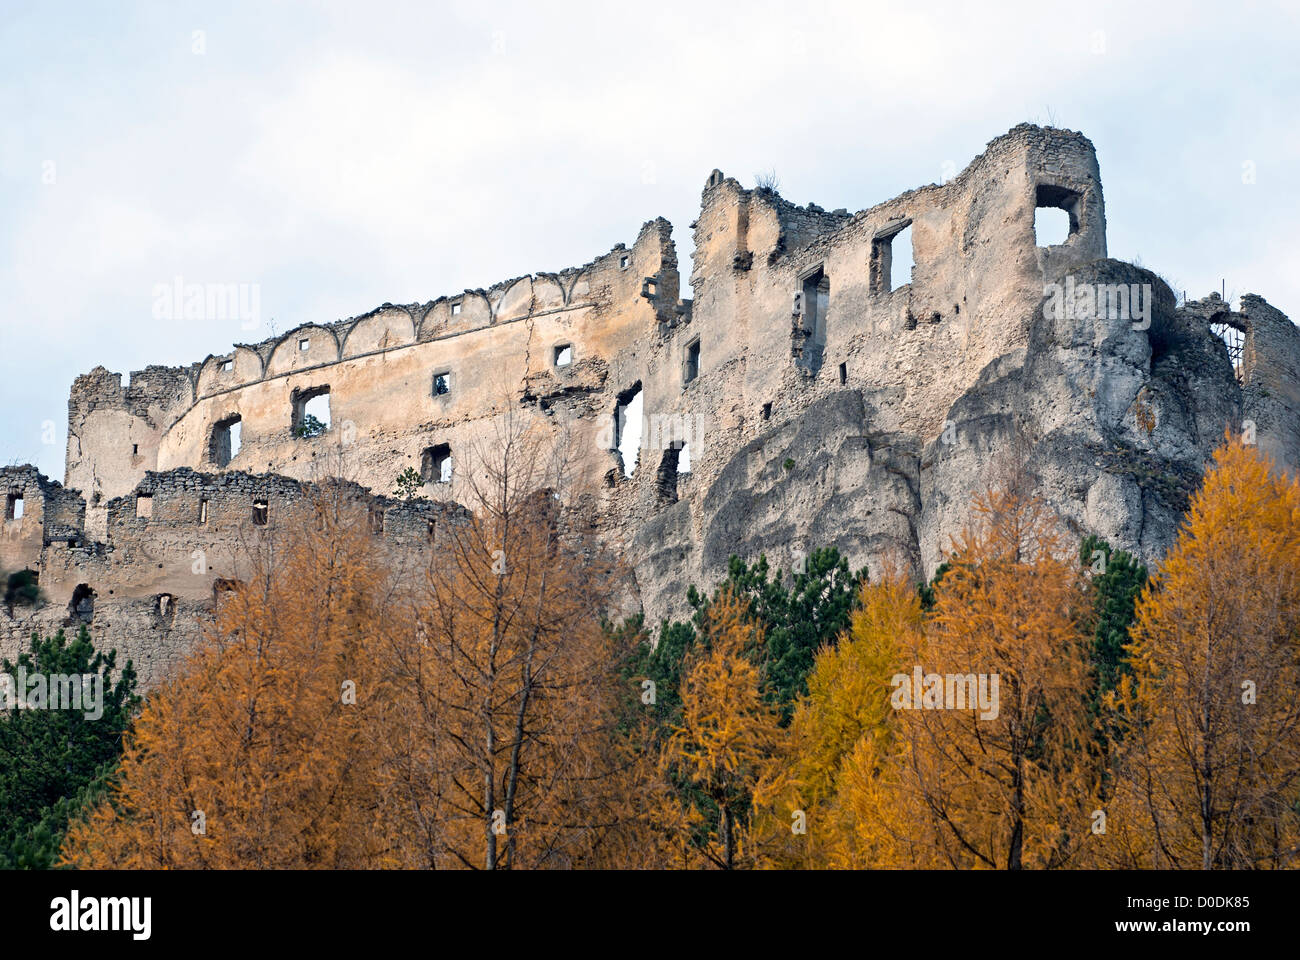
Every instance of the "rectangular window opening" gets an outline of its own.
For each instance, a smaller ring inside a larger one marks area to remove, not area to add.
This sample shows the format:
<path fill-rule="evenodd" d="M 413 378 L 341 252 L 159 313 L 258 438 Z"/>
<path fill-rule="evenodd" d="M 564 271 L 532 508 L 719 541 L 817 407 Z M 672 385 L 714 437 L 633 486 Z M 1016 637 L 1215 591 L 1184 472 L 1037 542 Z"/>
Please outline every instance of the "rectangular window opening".
<path fill-rule="evenodd" d="M 137 518 L 151 518 L 153 514 L 153 495 L 137 495 L 136 502 L 136 509 L 135 514 Z"/>
<path fill-rule="evenodd" d="M 554 363 L 556 367 L 564 367 L 570 365 L 573 361 L 573 350 L 571 345 L 567 344 L 563 344 L 554 347 Z"/>
<path fill-rule="evenodd" d="M 639 381 L 631 387 L 619 394 L 616 401 L 614 417 L 614 436 L 621 475 L 629 478 L 635 471 L 639 462 L 639 454 L 644 430 L 643 417 L 644 404 L 642 386 Z"/>
<path fill-rule="evenodd" d="M 839 383 L 843 385 L 847 384 L 847 363 L 843 362 L 839 366 Z"/>
<path fill-rule="evenodd" d="M 22 493 L 10 493 L 6 498 L 5 520 L 20 520 L 24 514 L 24 499 Z"/>
<path fill-rule="evenodd" d="M 321 436 L 329 430 L 331 425 L 330 388 L 327 384 L 303 389 L 295 389 L 291 395 L 292 419 L 292 432 L 295 437 L 307 439 Z"/>
<path fill-rule="evenodd" d="M 912 238 L 912 221 L 908 219 L 891 225 L 878 233 L 872 242 L 870 270 L 870 285 L 874 293 L 888 293 L 911 283 L 914 265 Z"/>
<path fill-rule="evenodd" d="M 218 467 L 225 467 L 238 455 L 241 443 L 241 417 L 237 413 L 221 419 L 214 425 L 209 442 L 209 458 L 211 463 Z"/>
<path fill-rule="evenodd" d="M 1062 186 L 1040 183 L 1036 188 L 1034 222 L 1035 244 L 1041 248 L 1065 244 L 1079 229 L 1079 193 Z"/>
<path fill-rule="evenodd" d="M 433 374 L 433 396 L 443 396 L 448 395 L 451 391 L 451 375 L 449 370 Z"/>
<path fill-rule="evenodd" d="M 262 526 L 267 525 L 269 517 L 269 505 L 267 500 L 254 500 L 252 507 L 252 521 L 254 525 Z"/>
<path fill-rule="evenodd" d="M 450 483 L 452 478 L 453 463 L 450 445 L 445 442 L 425 449 L 422 454 L 421 463 L 421 474 L 426 483 Z"/>
<path fill-rule="evenodd" d="M 772 402 L 767 402 L 762 405 L 761 419 L 765 421 L 770 420 L 773 405 Z"/>
<path fill-rule="evenodd" d="M 683 367 L 683 385 L 689 384 L 699 376 L 701 354 L 700 339 L 697 337 L 686 345 L 684 352 Z"/>
<path fill-rule="evenodd" d="M 827 317 L 829 306 L 830 282 L 822 265 L 817 266 L 801 275 L 799 291 L 796 300 L 796 310 L 800 315 L 799 324 L 792 347 L 793 354 L 803 366 L 815 373 L 820 369 L 827 337 Z"/>
<path fill-rule="evenodd" d="M 678 502 L 678 477 L 680 470 L 683 444 L 679 442 L 674 442 L 665 450 L 656 475 L 656 485 L 659 500 L 661 504 L 668 504 Z"/>
<path fill-rule="evenodd" d="M 310 338 L 302 338 L 298 340 L 299 352 L 307 352 L 310 347 Z"/>
<path fill-rule="evenodd" d="M 369 524 L 371 532 L 376 535 L 384 533 L 384 510 L 372 507 L 369 512 Z"/>
<path fill-rule="evenodd" d="M 199 524 L 207 525 L 209 512 L 209 500 L 206 498 L 201 498 L 199 506 Z"/>

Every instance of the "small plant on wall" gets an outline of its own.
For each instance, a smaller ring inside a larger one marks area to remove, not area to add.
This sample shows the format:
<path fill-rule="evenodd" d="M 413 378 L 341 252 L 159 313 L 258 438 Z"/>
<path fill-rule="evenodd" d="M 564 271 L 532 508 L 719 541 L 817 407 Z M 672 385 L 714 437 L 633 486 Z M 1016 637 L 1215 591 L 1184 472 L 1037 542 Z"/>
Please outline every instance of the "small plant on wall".
<path fill-rule="evenodd" d="M 3 603 L 11 617 L 15 606 L 38 607 L 44 600 L 44 596 L 39 587 L 38 575 L 34 570 L 26 569 L 6 576 L 0 571 L 0 582 L 4 587 Z"/>
<path fill-rule="evenodd" d="M 397 476 L 395 483 L 395 495 L 406 501 L 427 499 L 419 494 L 425 482 L 420 472 L 409 466 Z"/>
<path fill-rule="evenodd" d="M 312 414 L 306 414 L 299 425 L 294 428 L 294 432 L 298 437 L 305 438 L 320 437 L 326 430 L 326 426 L 322 421 Z"/>

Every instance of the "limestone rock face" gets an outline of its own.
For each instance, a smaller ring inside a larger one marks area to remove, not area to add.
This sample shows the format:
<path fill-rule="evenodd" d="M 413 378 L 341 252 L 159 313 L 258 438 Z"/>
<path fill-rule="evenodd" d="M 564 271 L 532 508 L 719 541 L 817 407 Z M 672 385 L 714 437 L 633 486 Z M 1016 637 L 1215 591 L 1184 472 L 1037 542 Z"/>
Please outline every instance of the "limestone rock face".
<path fill-rule="evenodd" d="M 1021 471 L 1081 539 L 1091 532 L 1154 563 L 1170 545 L 1207 460 L 1227 431 L 1242 432 L 1251 414 L 1269 423 L 1268 393 L 1257 411 L 1245 400 L 1222 342 L 1200 318 L 1198 305 L 1180 310 L 1166 284 L 1147 270 L 1104 258 L 1072 270 L 1074 284 L 1145 286 L 1153 293 L 1149 320 L 1053 314 L 1047 297 L 1026 320 L 1027 342 L 992 359 L 948 408 L 939 436 L 880 430 L 880 409 L 891 402 L 890 389 L 843 388 L 809 404 L 795 420 L 762 433 L 731 456 L 710 485 L 692 496 L 700 530 L 687 523 L 681 502 L 673 506 L 671 524 L 649 524 L 639 529 L 633 555 L 664 559 L 637 565 L 643 598 L 650 609 L 677 612 L 686 587 L 682 560 L 694 560 L 695 583 L 710 583 L 722 577 L 729 554 L 752 557 L 765 552 L 773 563 L 789 565 L 817 546 L 834 544 L 855 563 L 874 567 L 888 551 L 911 564 L 918 577 L 929 577 L 951 550 L 952 537 L 968 519 L 971 496 Z M 1300 444 L 1290 443 L 1287 465 L 1293 467 Z M 1294 423 L 1294 407 L 1280 419 Z"/>

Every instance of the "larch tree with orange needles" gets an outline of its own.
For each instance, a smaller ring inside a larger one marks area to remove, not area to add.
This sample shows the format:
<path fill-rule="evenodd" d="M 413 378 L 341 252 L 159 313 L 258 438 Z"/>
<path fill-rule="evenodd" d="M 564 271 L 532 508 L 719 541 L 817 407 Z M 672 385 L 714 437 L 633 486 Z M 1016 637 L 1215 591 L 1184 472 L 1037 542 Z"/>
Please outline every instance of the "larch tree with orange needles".
<path fill-rule="evenodd" d="M 1300 696 L 1300 488 L 1254 449 L 1233 438 L 1217 451 L 1176 542 L 1141 597 L 1126 656 L 1132 672 L 1108 698 L 1117 730 L 1110 790 L 1101 800 L 1107 830 L 1097 838 L 1098 862 L 1111 866 L 1196 869 L 1248 869 L 1294 867 L 1300 864 Z"/>
<path fill-rule="evenodd" d="M 661 751 L 660 769 L 677 789 L 663 793 L 665 821 L 692 832 L 682 852 L 687 866 L 696 858 L 726 870 L 753 862 L 749 826 L 753 791 L 771 761 L 782 733 L 776 713 L 762 696 L 760 667 L 753 660 L 763 648 L 762 630 L 749 617 L 747 603 L 727 590 L 704 612 L 701 639 L 684 674 L 681 687 L 682 720 L 673 729 Z"/>
<path fill-rule="evenodd" d="M 66 864 L 89 868 L 346 868 L 396 865 L 378 820 L 379 757 L 373 749 L 375 709 L 387 699 L 375 629 L 385 605 L 383 564 L 358 509 L 336 490 L 322 495 L 253 545 L 248 576 L 221 600 L 212 632 L 193 652 L 179 677 L 150 694 L 132 731 L 111 796 L 70 829 L 62 851 Z"/>
<path fill-rule="evenodd" d="M 890 704 L 890 679 L 905 667 L 909 638 L 914 639 L 921 629 L 921 602 L 916 589 L 900 561 L 888 560 L 879 581 L 863 584 L 849 629 L 837 644 L 824 646 L 817 654 L 808 682 L 808 694 L 799 700 L 778 761 L 755 793 L 765 863 L 772 866 L 813 868 L 870 866 L 877 858 L 863 846 L 863 829 L 868 837 L 877 830 L 878 810 L 868 814 L 855 790 L 866 785 L 855 783 L 846 791 L 847 766 L 857 756 L 856 774 L 868 755 L 878 758 L 870 764 L 870 779 L 876 779 L 881 754 L 895 741 L 897 722 Z"/>
<path fill-rule="evenodd" d="M 426 771 L 407 784 L 416 815 L 438 837 L 431 865 L 493 869 L 568 867 L 616 858 L 622 833 L 631 827 L 623 759 L 613 747 L 618 710 L 617 675 L 622 653 L 600 622 L 621 571 L 571 520 L 563 445 L 505 417 L 492 447 L 475 451 L 458 466 L 471 493 L 472 518 L 446 531 L 445 556 L 430 567 L 415 615 L 419 645 L 400 656 L 416 694 L 416 720 L 425 732 L 424 743 L 410 752 L 411 768 Z"/>
<path fill-rule="evenodd" d="M 843 802 L 864 820 L 858 849 L 870 852 L 877 865 L 1007 869 L 1060 867 L 1072 863 L 1089 828 L 1088 805 L 1096 772 L 1088 698 L 1092 681 L 1087 655 L 1091 603 L 1082 574 L 1060 532 L 1058 522 L 1038 499 L 1013 487 L 980 495 L 973 504 L 973 523 L 956 539 L 952 565 L 936 588 L 936 605 L 907 653 L 913 667 L 893 678 L 897 740 L 860 745 L 846 766 Z"/>

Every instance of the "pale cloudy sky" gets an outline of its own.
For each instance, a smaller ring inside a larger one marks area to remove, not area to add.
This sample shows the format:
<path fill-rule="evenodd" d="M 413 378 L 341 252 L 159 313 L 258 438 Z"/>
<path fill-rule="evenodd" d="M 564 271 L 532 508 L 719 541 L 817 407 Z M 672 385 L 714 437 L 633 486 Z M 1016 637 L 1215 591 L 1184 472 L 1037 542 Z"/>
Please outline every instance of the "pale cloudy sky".
<path fill-rule="evenodd" d="M 1257 292 L 1300 320 L 1296 225 L 1300 220 L 1300 11 L 1295 4 L 973 3 L 558 3 L 428 2 L 71 4 L 0 1 L 0 463 L 32 462 L 62 480 L 68 387 L 97 363 L 124 374 L 151 363 L 186 364 L 308 321 L 332 321 L 390 302 L 422 301 L 527 273 L 581 264 L 634 236 L 648 218 L 667 216 L 684 255 L 702 186 L 714 166 L 750 185 L 759 171 L 775 170 L 789 200 L 858 210 L 962 168 L 994 137 L 1025 120 L 1083 130 L 1100 152 L 1112 256 L 1140 260 L 1197 297 L 1225 282 L 1229 293 Z M 154 320 L 154 288 L 178 277 L 189 283 L 258 284 L 261 324 L 248 331 L 237 320 Z"/>

